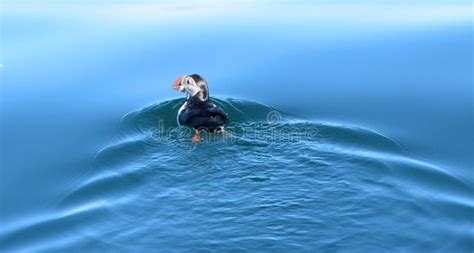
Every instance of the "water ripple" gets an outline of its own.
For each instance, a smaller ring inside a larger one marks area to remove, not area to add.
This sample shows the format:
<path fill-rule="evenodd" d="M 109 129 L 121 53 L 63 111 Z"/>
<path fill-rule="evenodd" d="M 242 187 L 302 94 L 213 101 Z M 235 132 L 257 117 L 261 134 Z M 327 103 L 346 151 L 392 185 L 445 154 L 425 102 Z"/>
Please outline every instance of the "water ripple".
<path fill-rule="evenodd" d="M 25 250 L 69 250 L 81 245 L 93 245 L 98 248 L 112 248 L 118 251 L 137 251 L 136 245 L 146 245 L 166 251 L 182 251 L 190 247 L 203 251 L 279 249 L 283 246 L 287 249 L 300 250 L 311 248 L 318 251 L 382 251 L 387 243 L 399 242 L 393 251 L 400 252 L 427 249 L 431 251 L 445 251 L 449 249 L 468 249 L 473 233 L 466 225 L 474 210 L 474 204 L 470 196 L 474 188 L 461 178 L 457 178 L 446 169 L 415 157 L 395 141 L 379 133 L 359 127 L 307 121 L 254 102 L 228 99 L 215 101 L 229 113 L 231 121 L 225 137 L 209 135 L 199 145 L 190 144 L 192 132 L 176 125 L 176 111 L 182 100 L 173 100 L 150 106 L 128 114 L 121 120 L 119 141 L 101 150 L 96 156 L 93 168 L 58 205 L 58 210 L 65 210 L 54 215 L 32 219 L 3 230 L 0 239 L 3 248 Z M 438 247 L 432 247 L 432 241 L 439 241 Z M 69 234 L 63 234 L 66 226 Z"/>

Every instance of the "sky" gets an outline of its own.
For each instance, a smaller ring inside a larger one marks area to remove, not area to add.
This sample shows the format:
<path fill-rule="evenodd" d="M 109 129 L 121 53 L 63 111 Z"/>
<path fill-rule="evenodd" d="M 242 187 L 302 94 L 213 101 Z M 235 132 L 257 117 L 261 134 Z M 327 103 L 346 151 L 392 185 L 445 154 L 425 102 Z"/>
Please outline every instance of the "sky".
<path fill-rule="evenodd" d="M 471 2 L 463 0 L 443 1 L 409 0 L 384 0 L 374 1 L 362 0 L 352 1 L 344 0 L 328 1 L 324 0 L 314 1 L 302 0 L 298 1 L 240 0 L 221 1 L 211 0 L 183 0 L 179 1 L 161 0 L 156 1 L 146 0 L 139 1 L 121 0 L 117 1 L 101 0 L 84 0 L 80 1 L 48 0 L 39 2 L 30 0 L 2 0 L 2 16 L 20 16 L 24 15 L 47 16 L 74 18 L 101 19 L 116 22 L 126 17 L 127 23 L 142 22 L 151 22 L 164 19 L 175 18 L 179 19 L 188 18 L 221 16 L 239 18 L 245 17 L 262 18 L 269 18 L 277 20 L 286 20 L 310 18 L 314 19 L 363 22 L 376 22 L 380 23 L 403 22 L 409 23 L 420 22 L 472 20 L 474 13 Z"/>

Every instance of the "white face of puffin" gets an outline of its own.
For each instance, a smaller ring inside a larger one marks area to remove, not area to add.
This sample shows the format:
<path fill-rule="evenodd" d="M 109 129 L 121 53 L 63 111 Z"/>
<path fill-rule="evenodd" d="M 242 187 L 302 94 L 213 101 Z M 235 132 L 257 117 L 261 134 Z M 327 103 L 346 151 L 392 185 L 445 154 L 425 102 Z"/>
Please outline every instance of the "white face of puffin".
<path fill-rule="evenodd" d="M 173 84 L 173 89 L 174 89 L 179 92 L 186 92 L 190 97 L 194 97 L 195 96 L 199 93 L 201 95 L 197 98 L 202 101 L 208 100 L 207 99 L 207 92 L 205 96 L 204 93 L 202 89 L 196 82 L 192 77 L 186 75 L 182 77 L 179 77 Z"/>

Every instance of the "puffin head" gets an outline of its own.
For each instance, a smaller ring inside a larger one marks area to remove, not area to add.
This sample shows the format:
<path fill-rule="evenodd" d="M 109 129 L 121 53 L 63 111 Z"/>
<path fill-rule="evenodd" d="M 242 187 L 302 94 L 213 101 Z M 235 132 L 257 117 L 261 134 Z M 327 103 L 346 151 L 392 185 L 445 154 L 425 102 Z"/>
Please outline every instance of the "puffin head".
<path fill-rule="evenodd" d="M 208 86 L 206 80 L 199 75 L 195 74 L 191 74 L 193 75 L 188 75 L 182 76 L 175 80 L 172 86 L 172 88 L 179 92 L 187 93 L 188 100 L 190 99 L 199 101 L 204 102 L 209 99 L 209 93 Z"/>

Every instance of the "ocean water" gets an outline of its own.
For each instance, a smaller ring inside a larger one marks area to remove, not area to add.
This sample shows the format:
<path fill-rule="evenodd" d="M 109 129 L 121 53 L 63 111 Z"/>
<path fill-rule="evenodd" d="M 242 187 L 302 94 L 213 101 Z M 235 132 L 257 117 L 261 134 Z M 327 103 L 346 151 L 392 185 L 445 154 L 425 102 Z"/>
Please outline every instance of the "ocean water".
<path fill-rule="evenodd" d="M 0 252 L 405 252 L 470 252 L 474 251 L 473 104 L 473 65 L 472 6 L 469 1 L 355 2 L 183 1 L 109 2 L 105 1 L 61 2 L 1 1 L 0 103 Z M 207 79 L 212 100 L 230 114 L 225 136 L 203 134 L 203 141 L 195 145 L 191 143 L 192 130 L 176 124 L 176 113 L 185 99 L 170 88 L 178 75 L 198 73 Z"/>

